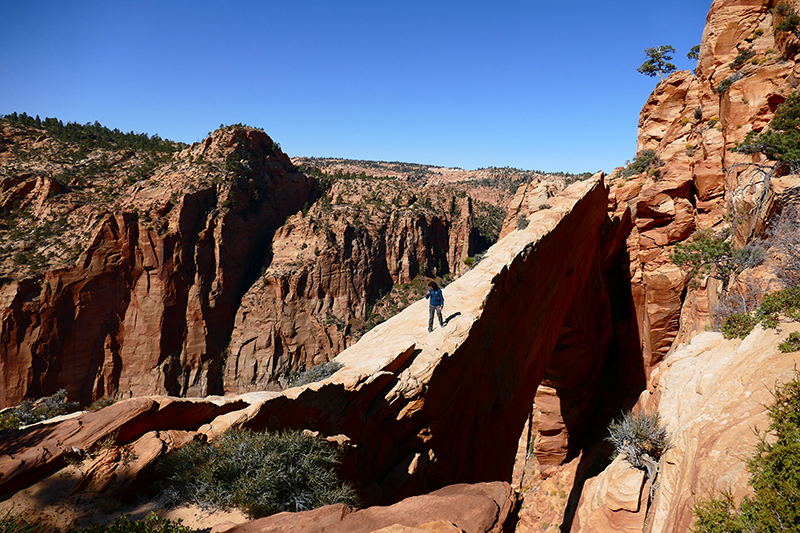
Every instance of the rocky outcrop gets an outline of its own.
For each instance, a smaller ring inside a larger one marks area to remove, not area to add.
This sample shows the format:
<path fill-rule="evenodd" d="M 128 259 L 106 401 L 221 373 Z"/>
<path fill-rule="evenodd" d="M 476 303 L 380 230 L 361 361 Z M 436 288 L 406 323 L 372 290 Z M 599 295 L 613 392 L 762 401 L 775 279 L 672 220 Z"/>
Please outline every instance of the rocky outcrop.
<path fill-rule="evenodd" d="M 628 209 L 634 225 L 628 243 L 635 308 L 644 367 L 648 371 L 665 357 L 675 342 L 683 342 L 709 325 L 710 314 L 704 303 L 718 295 L 707 295 L 705 286 L 687 288 L 687 277 L 668 258 L 674 244 L 685 241 L 696 230 L 722 231 L 730 224 L 734 234 L 734 246 L 740 247 L 762 234 L 775 208 L 778 195 L 770 182 L 782 172 L 760 155 L 739 154 L 731 151 L 751 130 L 760 131 L 767 125 L 777 107 L 794 89 L 797 73 L 795 39 L 788 31 L 775 31 L 783 18 L 768 1 L 715 0 L 710 10 L 702 40 L 699 63 L 695 72 L 681 71 L 671 75 L 653 91 L 640 114 L 637 151 L 654 150 L 661 166 L 630 181 L 618 173 L 610 178 L 610 209 L 619 214 Z"/>
<path fill-rule="evenodd" d="M 509 205 L 507 213 L 500 232 L 500 239 L 514 230 L 525 227 L 531 214 L 543 209 L 549 209 L 548 199 L 564 189 L 564 184 L 554 181 L 545 181 L 537 180 L 520 185 Z"/>
<path fill-rule="evenodd" d="M 226 346 L 240 298 L 255 275 L 274 230 L 313 195 L 313 181 L 294 171 L 290 162 L 265 133 L 253 129 L 227 128 L 176 156 L 159 169 L 152 179 L 134 184 L 117 212 L 98 210 L 91 215 L 95 222 L 90 242 L 74 266 L 50 271 L 39 277 L 17 280 L 4 286 L 0 295 L 0 406 L 15 405 L 25 398 L 44 396 L 64 387 L 71 398 L 86 403 L 106 395 L 133 396 L 159 394 L 202 396 L 221 390 L 220 355 Z M 47 197 L 46 179 L 29 190 L 32 203 Z"/>
<path fill-rule="evenodd" d="M 583 293 L 601 250 L 600 228 L 606 217 L 606 195 L 601 175 L 576 184 L 552 199 L 552 208 L 534 214 L 527 229 L 515 232 L 493 246 L 480 264 L 444 289 L 448 310 L 448 325 L 429 334 L 426 327 L 427 302 L 421 301 L 371 331 L 336 358 L 345 367 L 322 382 L 278 392 L 254 392 L 235 397 L 203 400 L 146 398 L 130 400 L 99 411 L 10 433 L 0 448 L 0 493 L 5 493 L 60 466 L 71 449 L 92 449 L 102 437 L 118 429 L 115 444 L 123 447 L 139 442 L 144 468 L 175 443 L 197 438 L 215 439 L 229 427 L 312 429 L 351 444 L 343 465 L 345 475 L 355 483 L 367 503 L 390 503 L 456 483 L 473 483 L 510 478 L 516 450 L 516 444 L 568 314 Z M 99 476 L 88 484 L 103 487 L 103 471 L 134 476 L 108 459 L 95 464 Z M 572 245 L 564 252 L 567 238 Z"/>
<path fill-rule="evenodd" d="M 282 513 L 250 522 L 231 529 L 228 533 L 283 533 L 289 531 L 298 533 L 323 531 L 333 533 L 368 533 L 372 532 L 391 533 L 459 532 L 466 531 L 478 533 L 503 533 L 513 527 L 513 513 L 517 505 L 517 495 L 506 482 L 493 482 L 471 485 L 461 484 L 448 486 L 428 494 L 408 498 L 391 506 L 375 507 L 354 511 L 340 504 L 299 513 Z"/>
<path fill-rule="evenodd" d="M 463 260 L 475 254 L 477 233 L 474 227 L 471 199 L 435 188 L 412 187 L 392 180 L 338 180 L 322 199 L 305 212 L 291 216 L 273 237 L 271 264 L 245 295 L 238 311 L 226 361 L 224 384 L 226 392 L 273 389 L 282 376 L 326 362 L 359 339 L 365 329 L 370 308 L 381 295 L 389 292 L 394 285 L 411 282 L 418 275 L 435 277 L 447 274 L 459 274 L 468 269 Z"/>
<path fill-rule="evenodd" d="M 597 478 L 587 481 L 573 531 L 642 531 L 645 515 L 649 516 L 647 532 L 687 532 L 692 522 L 692 504 L 698 499 L 729 492 L 737 502 L 751 492 L 746 462 L 758 440 L 756 429 L 764 430 L 770 424 L 765 409 L 772 401 L 771 390 L 792 378 L 800 359 L 800 353 L 783 354 L 777 347 L 792 331 L 800 331 L 800 323 L 781 324 L 777 331 L 757 328 L 743 340 L 725 340 L 720 333 L 702 333 L 670 354 L 653 372 L 649 383 L 636 408 L 648 412 L 658 412 L 671 435 L 672 446 L 662 457 L 653 501 L 648 504 L 649 485 L 640 479 L 636 483 L 625 481 L 633 475 L 644 476 L 644 471 L 636 471 L 619 458 Z M 628 506 L 618 505 L 621 499 L 628 501 Z"/>

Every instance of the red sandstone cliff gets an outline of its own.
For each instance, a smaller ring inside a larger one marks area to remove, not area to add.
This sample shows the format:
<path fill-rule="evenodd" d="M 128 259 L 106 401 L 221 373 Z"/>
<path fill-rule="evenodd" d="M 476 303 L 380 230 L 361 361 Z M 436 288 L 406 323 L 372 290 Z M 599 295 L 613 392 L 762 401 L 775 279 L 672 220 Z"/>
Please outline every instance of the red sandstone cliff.
<path fill-rule="evenodd" d="M 450 187 L 415 185 L 398 180 L 302 175 L 264 132 L 239 126 L 222 129 L 205 141 L 176 153 L 157 154 L 110 148 L 91 148 L 50 138 L 45 130 L 2 122 L 0 208 L 5 216 L 0 223 L 0 274 L 6 282 L 0 295 L 3 313 L 0 335 L 0 405 L 12 405 L 66 388 L 70 397 L 86 403 L 106 395 L 134 396 L 156 394 L 194 396 L 277 387 L 278 377 L 331 359 L 363 334 L 371 307 L 395 286 L 422 276 L 458 275 L 468 269 L 464 261 L 484 247 L 499 224 L 496 209 L 481 202 L 476 210 L 470 197 Z M 421 294 L 408 294 L 403 300 L 420 299 Z"/>
<path fill-rule="evenodd" d="M 628 247 L 644 359 L 646 367 L 651 368 L 667 354 L 676 339 L 680 341 L 709 324 L 706 291 L 691 291 L 682 307 L 686 281 L 683 274 L 668 258 L 673 245 L 688 238 L 695 230 L 734 228 L 734 244 L 740 247 L 762 234 L 785 188 L 794 186 L 780 181 L 781 169 L 765 175 L 756 164 L 770 163 L 763 156 L 739 154 L 731 151 L 751 130 L 760 131 L 767 125 L 778 105 L 795 90 L 800 67 L 797 63 L 798 39 L 789 31 L 775 30 L 783 19 L 770 0 L 716 0 L 711 7 L 703 37 L 697 72 L 675 72 L 652 92 L 640 115 L 638 150 L 654 150 L 663 165 L 657 178 L 643 175 L 629 182 L 620 176 L 611 180 L 611 209 L 621 214 L 629 209 L 635 224 Z M 680 329 L 682 311 L 684 328 Z"/>
<path fill-rule="evenodd" d="M 397 180 L 338 180 L 322 199 L 305 212 L 291 216 L 273 237 L 271 264 L 245 295 L 238 311 L 225 366 L 224 385 L 227 392 L 259 390 L 275 386 L 279 378 L 293 371 L 307 369 L 331 359 L 360 338 L 364 331 L 371 306 L 380 295 L 388 293 L 393 286 L 410 282 L 418 275 L 434 277 L 449 273 L 459 274 L 468 269 L 463 260 L 476 253 L 476 231 L 474 227 L 471 199 L 434 187 L 428 188 L 409 186 Z M 411 301 L 421 298 L 421 294 L 410 294 Z"/>
<path fill-rule="evenodd" d="M 218 390 L 222 377 L 218 356 L 225 348 L 239 302 L 256 272 L 275 229 L 311 197 L 314 181 L 294 171 L 290 162 L 263 131 L 230 127 L 177 154 L 153 170 L 148 179 L 130 184 L 114 206 L 94 206 L 77 192 L 58 198 L 47 192 L 47 178 L 37 177 L 33 187 L 20 187 L 34 178 L 7 177 L 16 205 L 30 206 L 28 217 L 44 216 L 44 206 L 56 210 L 69 206 L 93 221 L 90 238 L 75 264 L 12 281 L 2 288 L 2 322 L 0 329 L 0 405 L 13 405 L 27 397 L 38 397 L 66 387 L 70 397 L 85 402 L 107 395 L 135 396 L 153 394 L 203 396 Z"/>
<path fill-rule="evenodd" d="M 510 476 L 519 435 L 569 313 L 586 292 L 595 292 L 591 279 L 602 256 L 601 229 L 606 219 L 606 189 L 600 176 L 574 185 L 552 200 L 552 208 L 534 214 L 527 229 L 515 232 L 492 247 L 480 264 L 443 290 L 451 308 L 447 326 L 428 334 L 425 319 L 427 302 L 420 301 L 376 328 L 336 358 L 345 367 L 324 381 L 280 392 L 252 392 L 237 397 L 198 399 L 164 398 L 135 398 L 94 413 L 83 413 L 9 433 L 0 446 L 0 494 L 11 492 L 62 467 L 67 459 L 95 447 L 100 440 L 117 431 L 115 443 L 139 451 L 133 464 L 112 453 L 90 462 L 76 490 L 103 486 L 119 496 L 144 477 L 157 457 L 192 439 L 214 439 L 229 427 L 313 429 L 349 445 L 344 460 L 345 470 L 367 502 L 392 502 L 457 482 L 476 482 Z M 572 244 L 565 253 L 564 243 L 568 238 Z"/>

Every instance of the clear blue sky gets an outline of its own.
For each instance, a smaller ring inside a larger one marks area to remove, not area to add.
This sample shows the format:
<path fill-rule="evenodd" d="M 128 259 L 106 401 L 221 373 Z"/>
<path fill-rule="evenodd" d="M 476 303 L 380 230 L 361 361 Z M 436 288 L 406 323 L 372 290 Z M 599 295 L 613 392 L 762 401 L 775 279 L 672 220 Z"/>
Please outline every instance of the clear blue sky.
<path fill-rule="evenodd" d="M 471 169 L 490 166 L 577 172 L 613 169 L 634 156 L 638 114 L 657 81 L 637 73 L 647 47 L 671 43 L 677 50 L 674 61 L 680 70 L 695 67 L 684 54 L 700 40 L 711 0 L 676 0 L 666 3 L 634 1 L 437 1 L 351 0 L 221 1 L 0 0 L 0 115 L 15 111 L 81 123 L 98 121 L 107 126 L 189 142 L 199 141 L 220 125 L 240 122 L 263 128 L 291 156 L 325 156 L 413 162 Z"/>

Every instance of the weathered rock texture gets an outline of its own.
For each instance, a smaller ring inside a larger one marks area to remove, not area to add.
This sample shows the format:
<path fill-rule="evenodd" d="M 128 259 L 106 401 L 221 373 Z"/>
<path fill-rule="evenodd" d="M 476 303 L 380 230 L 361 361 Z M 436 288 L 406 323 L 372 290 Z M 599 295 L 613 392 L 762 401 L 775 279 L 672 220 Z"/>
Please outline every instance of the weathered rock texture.
<path fill-rule="evenodd" d="M 648 387 L 635 408 L 649 412 L 658 412 L 670 433 L 673 445 L 663 456 L 654 499 L 650 504 L 647 532 L 687 532 L 692 522 L 692 505 L 695 500 L 728 491 L 738 503 L 750 490 L 746 462 L 758 440 L 755 429 L 765 430 L 769 424 L 766 408 L 773 400 L 770 390 L 794 377 L 794 370 L 800 362 L 800 353 L 782 354 L 777 347 L 791 332 L 800 330 L 800 323 L 781 324 L 777 331 L 757 328 L 744 340 L 724 340 L 720 333 L 702 333 L 670 354 L 653 372 Z M 620 457 L 598 477 L 587 482 L 573 531 L 642 531 L 646 513 L 649 485 L 641 480 L 635 483 L 626 480 L 635 473 L 644 474 L 627 466 Z M 624 499 L 630 505 L 620 505 Z"/>
<path fill-rule="evenodd" d="M 453 188 L 387 179 L 318 175 L 313 179 L 301 174 L 263 131 L 231 126 L 180 152 L 152 153 L 97 147 L 85 154 L 84 147 L 48 138 L 46 131 L 0 120 L 0 267 L 2 323 L 0 334 L 0 407 L 67 389 L 70 399 L 87 403 L 102 396 L 164 394 L 188 396 L 278 388 L 279 377 L 330 360 L 398 306 L 392 298 L 383 298 L 392 288 L 422 276 L 458 275 L 468 269 L 464 261 L 496 239 L 502 217 L 498 208 L 474 200 Z M 403 295 L 402 307 L 423 294 Z"/>
<path fill-rule="evenodd" d="M 224 385 L 227 392 L 259 390 L 275 386 L 280 377 L 292 371 L 307 369 L 331 359 L 361 337 L 372 304 L 395 285 L 411 282 L 417 275 L 434 276 L 449 273 L 459 274 L 468 269 L 463 260 L 476 253 L 477 230 L 473 226 L 472 200 L 434 188 L 415 187 L 392 180 L 359 180 L 338 180 L 323 199 L 307 211 L 290 217 L 276 233 L 272 243 L 272 259 L 268 269 L 246 294 L 238 311 L 226 361 Z"/>
<path fill-rule="evenodd" d="M 283 513 L 250 522 L 231 529 L 228 533 L 309 533 L 323 531 L 330 533 L 368 533 L 372 532 L 391 533 L 422 533 L 426 532 L 445 533 L 449 532 L 502 533 L 513 529 L 513 512 L 517 504 L 517 495 L 506 482 L 493 482 L 470 485 L 461 484 L 449 486 L 427 494 L 408 498 L 391 506 L 370 508 L 354 511 L 340 504 L 300 513 Z"/>
<path fill-rule="evenodd" d="M 345 367 L 325 381 L 281 392 L 255 392 L 224 400 L 134 399 L 101 411 L 10 433 L 0 447 L 0 493 L 5 493 L 58 467 L 68 450 L 92 448 L 102 436 L 118 429 L 117 445 L 128 446 L 142 439 L 163 441 L 162 450 L 169 449 L 170 443 L 195 438 L 213 439 L 230 427 L 311 429 L 349 441 L 352 449 L 345 457 L 345 474 L 357 484 L 367 502 L 389 503 L 455 483 L 472 483 L 510 478 L 519 436 L 568 314 L 584 292 L 601 250 L 600 229 L 606 217 L 606 191 L 601 176 L 575 184 L 552 200 L 552 208 L 534 214 L 527 229 L 514 232 L 492 247 L 483 262 L 444 289 L 449 308 L 447 326 L 427 334 L 427 301 L 420 301 L 371 331 L 336 358 Z M 187 432 L 168 437 L 164 433 L 172 428 Z M 158 454 L 147 452 L 144 469 Z M 153 445 L 142 442 L 139 447 L 152 451 Z M 104 429 L 85 432 L 84 426 Z M 110 471 L 107 463 L 95 470 Z M 102 415 L 111 412 L 111 421 Z"/>
<path fill-rule="evenodd" d="M 515 230 L 524 227 L 528 222 L 530 215 L 540 210 L 549 208 L 548 199 L 562 190 L 567 185 L 553 181 L 536 180 L 521 185 L 510 202 L 507 213 L 500 232 L 500 239 Z"/>
<path fill-rule="evenodd" d="M 638 151 L 653 150 L 663 164 L 657 177 L 642 175 L 629 181 L 616 174 L 610 179 L 610 209 L 620 215 L 629 210 L 634 227 L 628 240 L 630 273 L 644 365 L 648 371 L 666 356 L 676 339 L 681 343 L 710 323 L 706 289 L 686 291 L 687 277 L 668 258 L 674 244 L 686 240 L 696 229 L 722 230 L 732 224 L 737 248 L 762 233 L 778 199 L 770 178 L 786 170 L 765 171 L 760 165 L 767 162 L 763 156 L 739 154 L 731 151 L 751 130 L 760 131 L 766 126 L 778 105 L 794 90 L 800 67 L 796 61 L 797 41 L 791 32 L 775 30 L 783 18 L 773 8 L 775 3 L 765 0 L 715 0 L 711 6 L 703 36 L 698 66 L 694 74 L 688 71 L 675 72 L 655 89 L 640 113 Z M 753 54 L 745 61 L 735 63 L 736 57 L 750 49 Z M 682 310 L 684 329 L 680 328 Z"/>
<path fill-rule="evenodd" d="M 106 395 L 133 395 L 164 394 L 201 396 L 220 390 L 221 372 L 219 356 L 226 345 L 239 301 L 254 277 L 274 230 L 308 200 L 313 191 L 313 181 L 294 171 L 288 159 L 262 131 L 229 127 L 179 154 L 157 171 L 152 179 L 132 184 L 123 206 L 113 213 L 100 208 L 91 213 L 95 220 L 90 243 L 73 267 L 44 272 L 43 276 L 17 280 L 4 286 L 0 295 L 0 406 L 13 405 L 28 397 L 39 397 L 65 387 L 70 397 L 86 403 Z M 26 198 L 42 188 L 32 187 Z M 208 167 L 196 164 L 203 159 Z"/>

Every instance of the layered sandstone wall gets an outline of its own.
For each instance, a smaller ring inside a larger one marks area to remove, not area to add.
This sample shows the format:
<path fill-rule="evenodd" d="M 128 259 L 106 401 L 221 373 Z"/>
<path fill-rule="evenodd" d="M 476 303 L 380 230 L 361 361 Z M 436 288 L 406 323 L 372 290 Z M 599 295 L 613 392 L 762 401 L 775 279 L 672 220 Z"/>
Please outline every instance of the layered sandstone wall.
<path fill-rule="evenodd" d="M 783 354 L 777 347 L 792 332 L 800 330 L 800 323 L 781 324 L 778 330 L 766 330 L 758 327 L 744 339 L 725 340 L 720 333 L 702 333 L 670 354 L 655 370 L 637 406 L 637 410 L 659 413 L 671 436 L 672 446 L 663 456 L 655 486 L 653 501 L 649 501 L 650 483 L 645 481 L 644 471 L 633 469 L 621 456 L 600 475 L 586 482 L 573 531 L 644 531 L 650 533 L 682 533 L 689 530 L 693 519 L 692 506 L 696 500 L 727 492 L 738 502 L 752 491 L 746 464 L 759 440 L 756 429 L 765 430 L 769 424 L 766 410 L 773 400 L 771 391 L 794 376 L 800 357 L 799 353 Z"/>
<path fill-rule="evenodd" d="M 292 164 L 265 133 L 255 130 L 229 128 L 186 150 L 147 181 L 135 184 L 119 210 L 95 212 L 96 221 L 90 242 L 74 266 L 46 272 L 43 276 L 14 281 L 2 287 L 2 323 L 0 327 L 0 405 L 15 405 L 25 398 L 38 397 L 66 388 L 70 398 L 86 403 L 106 395 L 134 396 L 156 394 L 203 396 L 219 390 L 222 376 L 218 357 L 226 345 L 240 299 L 256 272 L 274 230 L 313 196 L 314 181 L 294 171 Z M 210 163 L 222 161 L 229 170 L 220 171 L 197 164 L 203 160 Z"/>
<path fill-rule="evenodd" d="M 740 247 L 762 235 L 785 190 L 799 185 L 778 181 L 782 169 L 766 170 L 764 156 L 740 154 L 731 151 L 751 130 L 762 131 L 778 107 L 795 89 L 800 67 L 796 61 L 797 39 L 791 32 L 775 30 L 784 17 L 778 14 L 770 0 L 716 0 L 711 6 L 703 36 L 699 62 L 695 72 L 683 71 L 672 74 L 652 92 L 639 117 L 638 151 L 653 150 L 663 164 L 656 175 L 640 175 L 631 180 L 616 173 L 610 180 L 610 210 L 620 215 L 629 209 L 634 226 L 629 239 L 628 251 L 644 365 L 649 370 L 665 357 L 674 343 L 686 340 L 710 323 L 708 300 L 704 285 L 699 292 L 687 287 L 687 277 L 668 259 L 674 244 L 685 241 L 694 232 L 702 229 L 719 232 L 733 227 L 735 246 Z M 737 56 L 748 60 L 736 62 Z"/>
<path fill-rule="evenodd" d="M 477 233 L 474 227 L 471 199 L 435 188 L 412 187 L 393 180 L 357 180 L 337 181 L 324 198 L 305 212 L 291 216 L 273 237 L 270 266 L 245 295 L 238 311 L 225 366 L 224 387 L 229 393 L 274 388 L 280 378 L 291 372 L 310 368 L 331 359 L 360 338 L 367 324 L 370 307 L 380 295 L 388 293 L 394 285 L 409 283 L 418 275 L 433 277 L 447 273 L 459 274 L 467 270 L 464 259 L 475 254 Z M 414 300 L 423 297 L 421 293 L 409 295 Z"/>
<path fill-rule="evenodd" d="M 59 468 L 76 449 L 91 448 L 104 436 L 118 430 L 117 445 L 137 444 L 143 450 L 161 450 L 140 465 L 145 470 L 159 454 L 193 438 L 216 438 L 229 427 L 312 429 L 347 445 L 343 466 L 349 478 L 355 481 L 367 503 L 396 501 L 456 482 L 474 482 L 510 478 L 519 435 L 568 315 L 589 285 L 602 250 L 601 228 L 606 218 L 607 190 L 600 176 L 574 185 L 552 200 L 552 208 L 535 214 L 526 230 L 516 231 L 492 247 L 480 264 L 444 289 L 448 307 L 446 327 L 427 333 L 427 302 L 421 301 L 371 331 L 336 358 L 345 367 L 324 381 L 279 392 L 252 392 L 235 397 L 198 400 L 171 398 L 143 398 L 130 400 L 98 412 L 82 414 L 16 432 L 0 446 L 0 494 L 18 487 Z M 141 476 L 122 461 L 102 467 L 124 491 L 123 478 Z"/>

